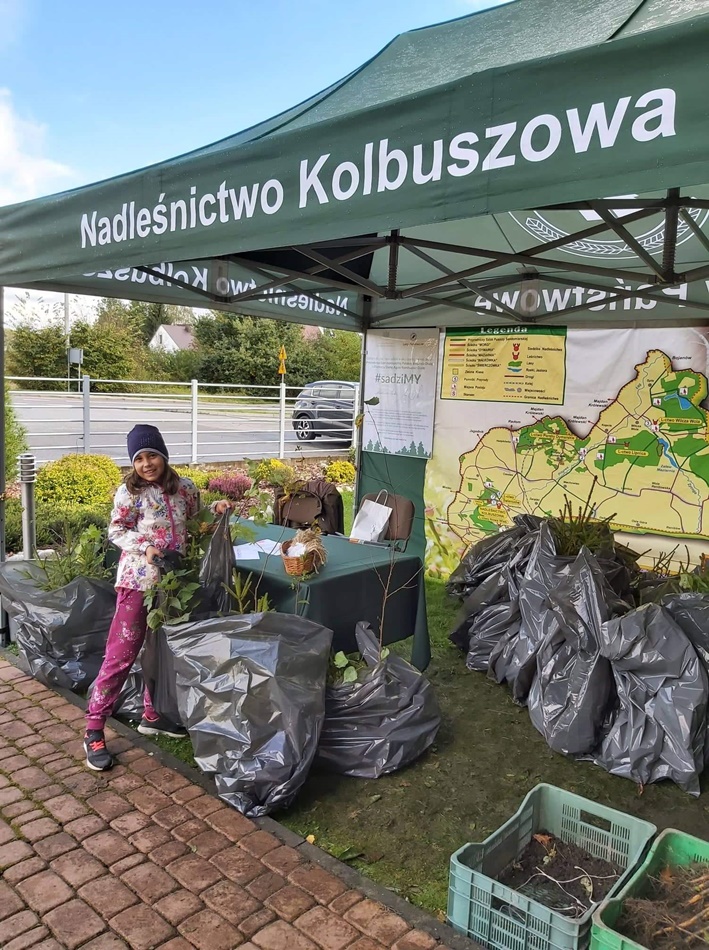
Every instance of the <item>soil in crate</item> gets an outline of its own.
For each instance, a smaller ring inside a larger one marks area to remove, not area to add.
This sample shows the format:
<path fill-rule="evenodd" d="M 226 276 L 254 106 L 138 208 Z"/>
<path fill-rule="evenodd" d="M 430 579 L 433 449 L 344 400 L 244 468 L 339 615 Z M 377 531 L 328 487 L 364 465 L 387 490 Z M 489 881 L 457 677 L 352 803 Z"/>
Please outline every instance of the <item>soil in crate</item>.
<path fill-rule="evenodd" d="M 603 899 L 618 880 L 623 871 L 617 865 L 594 857 L 587 851 L 574 844 L 567 843 L 555 836 L 543 831 L 534 835 L 529 843 L 515 861 L 502 871 L 497 880 L 529 898 L 537 901 L 557 912 L 573 918 L 581 917 L 594 905 Z"/>
<path fill-rule="evenodd" d="M 680 947 L 689 948 L 709 947 L 709 866 L 705 864 L 696 864 L 688 866 L 664 868 L 656 878 L 648 878 L 647 887 L 642 897 L 630 898 L 624 902 L 623 911 L 615 927 L 619 932 L 649 950 L 676 950 Z"/>

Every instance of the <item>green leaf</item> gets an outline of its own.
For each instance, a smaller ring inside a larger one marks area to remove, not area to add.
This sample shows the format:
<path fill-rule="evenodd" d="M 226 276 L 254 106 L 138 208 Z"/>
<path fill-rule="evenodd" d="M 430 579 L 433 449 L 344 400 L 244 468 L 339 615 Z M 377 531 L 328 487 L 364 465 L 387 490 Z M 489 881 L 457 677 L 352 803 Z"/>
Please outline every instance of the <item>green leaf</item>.
<path fill-rule="evenodd" d="M 343 683 L 349 683 L 353 682 L 357 680 L 357 671 L 353 666 L 349 666 L 344 670 L 343 677 Z"/>
<path fill-rule="evenodd" d="M 375 406 L 379 405 L 380 401 L 379 397 L 375 396 L 374 396 L 367 400 L 363 400 L 365 405 Z"/>
<path fill-rule="evenodd" d="M 171 624 L 178 624 L 185 623 L 190 621 L 191 617 L 190 613 L 185 613 L 175 618 L 171 618 L 170 621 Z"/>
<path fill-rule="evenodd" d="M 346 848 L 338 855 L 337 854 L 338 859 L 344 862 L 349 862 L 357 859 L 363 856 L 363 852 L 358 848 L 350 846 Z"/>
<path fill-rule="evenodd" d="M 349 661 L 347 657 L 344 652 L 340 651 L 335 654 L 333 661 L 334 665 L 339 669 L 343 669 L 348 666 Z"/>
<path fill-rule="evenodd" d="M 383 647 L 380 652 L 380 660 L 384 660 L 385 659 L 390 655 L 390 651 L 388 647 Z"/>

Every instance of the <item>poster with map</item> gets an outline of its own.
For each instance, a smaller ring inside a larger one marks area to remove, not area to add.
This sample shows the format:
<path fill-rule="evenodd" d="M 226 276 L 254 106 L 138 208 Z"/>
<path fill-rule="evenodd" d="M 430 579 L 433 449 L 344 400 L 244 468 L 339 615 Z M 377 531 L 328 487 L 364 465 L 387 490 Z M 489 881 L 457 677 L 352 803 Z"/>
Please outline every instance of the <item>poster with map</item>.
<path fill-rule="evenodd" d="M 492 369 L 485 401 L 446 398 L 444 379 L 436 406 L 434 449 L 426 478 L 427 564 L 432 571 L 447 575 L 469 544 L 510 526 L 517 514 L 557 515 L 569 497 L 575 509 L 591 498 L 595 517 L 612 519 L 613 528 L 622 534 L 661 536 L 666 550 L 682 540 L 709 538 L 709 432 L 707 400 L 709 329 L 694 327 L 583 330 L 569 329 L 565 337 L 565 384 L 562 402 L 511 403 L 504 391 L 506 373 Z M 560 370 L 557 346 L 546 369 L 554 369 L 534 391 L 559 392 Z M 446 353 L 444 340 L 442 362 L 444 377 Z"/>

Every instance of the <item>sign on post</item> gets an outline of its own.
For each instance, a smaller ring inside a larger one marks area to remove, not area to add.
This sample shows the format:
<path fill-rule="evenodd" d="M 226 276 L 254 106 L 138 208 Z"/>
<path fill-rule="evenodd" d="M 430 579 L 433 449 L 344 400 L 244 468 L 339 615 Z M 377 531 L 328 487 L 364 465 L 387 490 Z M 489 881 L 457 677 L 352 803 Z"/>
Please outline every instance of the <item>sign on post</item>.
<path fill-rule="evenodd" d="M 278 374 L 282 376 L 285 375 L 286 371 L 285 361 L 287 358 L 287 354 L 284 346 L 282 345 L 280 349 L 278 358 L 280 362 L 279 365 Z"/>

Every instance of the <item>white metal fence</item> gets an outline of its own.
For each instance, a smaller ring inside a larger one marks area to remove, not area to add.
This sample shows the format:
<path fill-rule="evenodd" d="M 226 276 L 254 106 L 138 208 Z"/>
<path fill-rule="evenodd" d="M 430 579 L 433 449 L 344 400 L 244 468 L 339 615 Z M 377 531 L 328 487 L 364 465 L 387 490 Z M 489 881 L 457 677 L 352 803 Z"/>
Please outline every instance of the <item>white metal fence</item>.
<path fill-rule="evenodd" d="M 26 430 L 30 450 L 41 464 L 71 452 L 91 452 L 109 455 L 122 465 L 128 464 L 125 445 L 126 433 L 137 423 L 151 423 L 161 428 L 174 463 L 200 463 L 238 461 L 248 458 L 346 455 L 359 434 L 354 422 L 358 400 L 358 385 L 332 382 L 319 387 L 255 386 L 244 384 L 205 384 L 195 380 L 180 383 L 130 380 L 95 380 L 85 375 L 67 391 L 67 379 L 10 376 L 5 379 L 13 385 L 10 395 L 17 417 Z"/>

